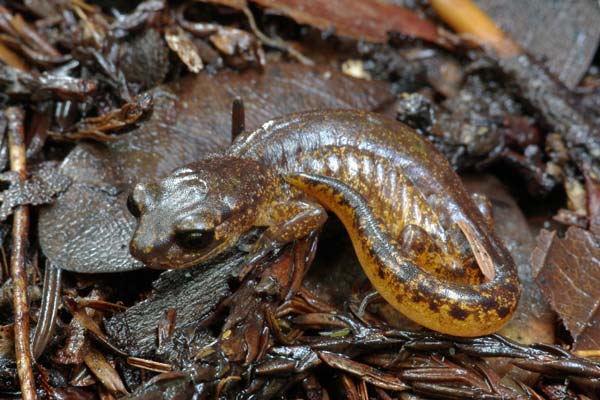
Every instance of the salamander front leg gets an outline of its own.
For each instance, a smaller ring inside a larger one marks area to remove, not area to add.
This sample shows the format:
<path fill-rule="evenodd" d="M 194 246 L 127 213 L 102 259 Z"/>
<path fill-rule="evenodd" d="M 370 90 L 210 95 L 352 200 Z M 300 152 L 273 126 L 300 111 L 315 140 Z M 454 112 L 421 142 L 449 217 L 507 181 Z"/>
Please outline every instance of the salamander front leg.
<path fill-rule="evenodd" d="M 327 214 L 323 207 L 317 203 L 302 201 L 292 201 L 283 203 L 276 203 L 272 205 L 267 213 L 259 218 L 257 225 L 267 226 L 267 228 L 262 234 L 250 250 L 250 256 L 249 263 L 254 263 L 261 259 L 274 250 L 278 249 L 295 240 L 303 238 L 316 231 L 324 224 L 327 218 Z"/>

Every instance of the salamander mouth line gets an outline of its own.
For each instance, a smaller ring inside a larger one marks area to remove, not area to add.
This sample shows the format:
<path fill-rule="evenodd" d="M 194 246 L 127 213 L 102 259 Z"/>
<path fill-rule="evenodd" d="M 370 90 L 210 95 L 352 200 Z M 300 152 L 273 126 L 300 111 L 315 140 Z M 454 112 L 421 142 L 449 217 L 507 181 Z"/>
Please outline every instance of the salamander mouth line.
<path fill-rule="evenodd" d="M 196 266 L 220 254 L 223 250 L 220 246 L 224 243 L 225 239 L 215 239 L 211 244 L 203 248 L 203 253 L 199 255 L 190 261 L 181 264 L 175 265 L 168 261 L 161 264 L 161 269 L 182 269 L 191 267 Z"/>

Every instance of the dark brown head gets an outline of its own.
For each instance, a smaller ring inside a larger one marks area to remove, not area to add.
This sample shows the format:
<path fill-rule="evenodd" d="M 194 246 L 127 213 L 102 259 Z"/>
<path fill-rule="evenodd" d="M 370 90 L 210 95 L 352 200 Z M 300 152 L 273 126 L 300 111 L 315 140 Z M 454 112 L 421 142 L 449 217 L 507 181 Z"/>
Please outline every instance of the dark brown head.
<path fill-rule="evenodd" d="M 193 266 L 216 256 L 236 243 L 241 235 L 252 227 L 268 195 L 266 188 L 268 176 L 261 164 L 255 161 L 226 157 L 215 157 L 202 160 L 178 169 L 158 183 L 138 183 L 129 197 L 128 206 L 131 213 L 136 217 L 138 224 L 130 244 L 130 251 L 133 257 L 141 261 L 149 267 L 160 269 L 175 269 Z"/>

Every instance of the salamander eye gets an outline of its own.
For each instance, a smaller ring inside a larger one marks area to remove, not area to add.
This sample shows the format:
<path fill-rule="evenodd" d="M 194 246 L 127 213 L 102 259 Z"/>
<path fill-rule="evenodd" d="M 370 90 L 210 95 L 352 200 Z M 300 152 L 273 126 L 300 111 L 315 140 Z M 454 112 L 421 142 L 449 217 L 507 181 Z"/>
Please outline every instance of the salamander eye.
<path fill-rule="evenodd" d="M 210 230 L 204 230 L 195 229 L 189 230 L 179 231 L 175 233 L 175 239 L 178 244 L 182 247 L 187 249 L 194 250 L 202 249 L 212 243 L 214 239 L 214 231 Z"/>
<path fill-rule="evenodd" d="M 126 204 L 128 210 L 135 218 L 139 218 L 141 214 L 139 206 L 135 200 L 132 192 L 127 198 Z"/>

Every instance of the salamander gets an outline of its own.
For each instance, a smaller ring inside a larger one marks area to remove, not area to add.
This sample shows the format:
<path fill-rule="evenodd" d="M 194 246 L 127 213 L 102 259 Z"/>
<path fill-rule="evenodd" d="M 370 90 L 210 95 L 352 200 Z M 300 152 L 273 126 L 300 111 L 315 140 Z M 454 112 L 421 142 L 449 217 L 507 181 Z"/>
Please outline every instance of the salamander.
<path fill-rule="evenodd" d="M 330 210 L 340 219 L 349 235 L 361 266 L 374 287 L 387 302 L 409 318 L 430 329 L 457 336 L 477 336 L 495 332 L 509 320 L 518 303 L 520 286 L 513 260 L 474 200 L 466 191 L 447 161 L 430 143 L 404 124 L 380 115 L 358 110 L 319 110 L 288 115 L 269 121 L 255 131 L 242 133 L 225 153 L 208 156 L 175 171 L 160 182 L 140 182 L 133 189 L 127 204 L 139 223 L 130 244 L 131 254 L 151 268 L 169 269 L 190 267 L 218 255 L 235 244 L 242 234 L 255 227 L 264 227 L 264 231 L 250 250 L 251 259 L 255 260 L 284 245 L 321 229 Z M 482 263 L 493 269 L 487 277 L 482 274 Z"/>

